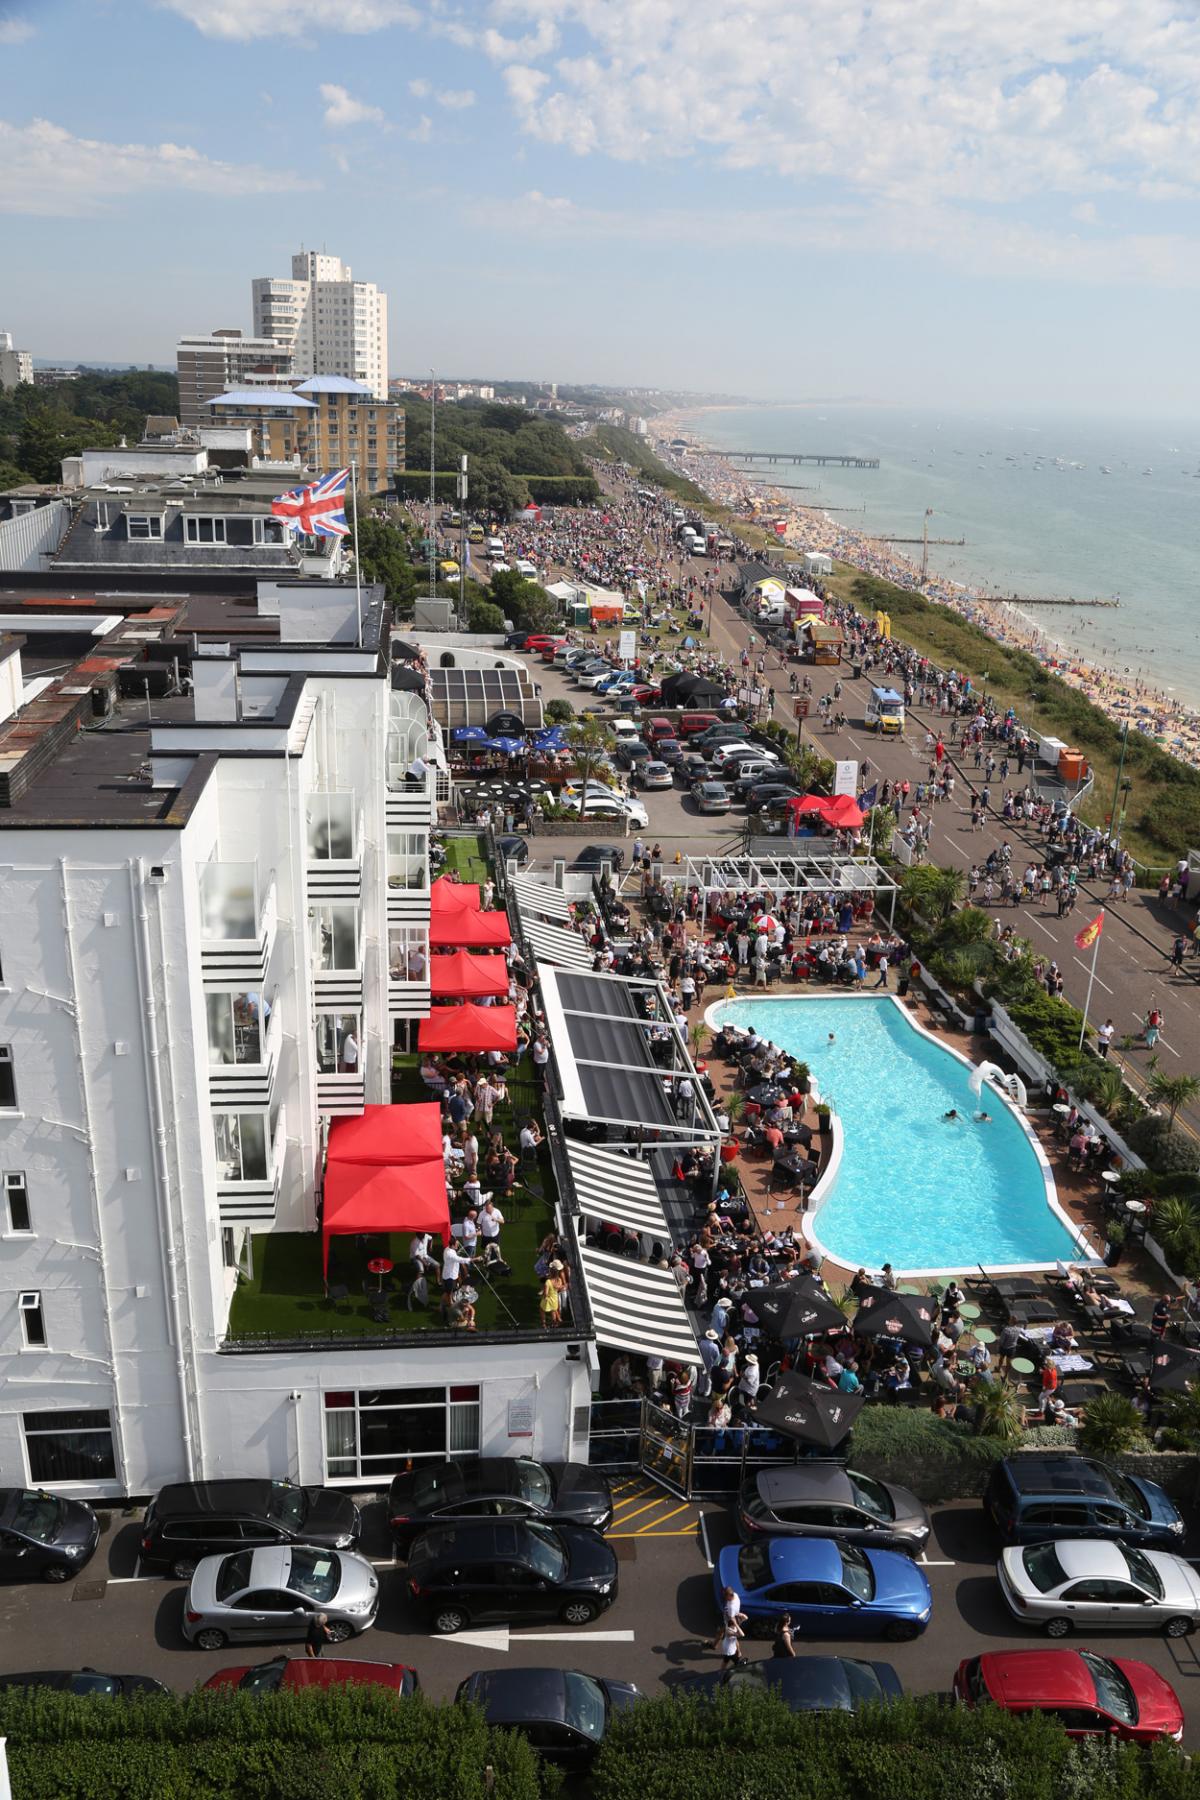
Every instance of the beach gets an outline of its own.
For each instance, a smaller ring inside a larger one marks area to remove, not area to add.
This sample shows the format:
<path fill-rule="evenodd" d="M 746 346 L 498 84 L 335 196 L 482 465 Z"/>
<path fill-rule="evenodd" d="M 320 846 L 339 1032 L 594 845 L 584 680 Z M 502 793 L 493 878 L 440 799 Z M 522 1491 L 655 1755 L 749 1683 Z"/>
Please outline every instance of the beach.
<path fill-rule="evenodd" d="M 664 462 L 705 490 L 713 501 L 749 522 L 786 521 L 780 541 L 799 552 L 818 551 L 952 609 L 1002 644 L 1026 651 L 1055 675 L 1083 694 L 1117 724 L 1127 723 L 1181 761 L 1200 769 L 1200 709 L 1152 680 L 1083 651 L 1067 637 L 1057 637 L 1020 607 L 986 592 L 984 584 L 959 581 L 929 568 L 923 580 L 919 564 L 889 543 L 845 522 L 815 503 L 799 502 L 779 488 L 771 474 L 756 475 L 736 465 L 697 432 L 696 413 L 659 415 L 648 422 L 656 453 Z M 672 446 L 686 440 L 687 451 Z"/>

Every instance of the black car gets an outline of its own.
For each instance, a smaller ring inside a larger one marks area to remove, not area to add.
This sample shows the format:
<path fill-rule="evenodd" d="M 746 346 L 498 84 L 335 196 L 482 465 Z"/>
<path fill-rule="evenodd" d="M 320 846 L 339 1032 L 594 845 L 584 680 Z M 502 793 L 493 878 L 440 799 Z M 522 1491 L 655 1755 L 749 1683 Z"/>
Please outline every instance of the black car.
<path fill-rule="evenodd" d="M 415 1539 L 408 1557 L 409 1593 L 433 1630 L 447 1635 L 464 1629 L 474 1622 L 532 1622 L 559 1619 L 570 1625 L 586 1625 L 615 1601 L 619 1584 L 615 1551 L 594 1531 L 565 1525 L 554 1527 L 537 1522 L 488 1520 L 431 1528 Z"/>
<path fill-rule="evenodd" d="M 690 746 L 707 756 L 722 743 L 731 743 L 735 741 L 748 741 L 750 735 L 748 727 L 737 722 L 719 724 L 709 727 L 702 733 L 690 740 Z"/>
<path fill-rule="evenodd" d="M 709 773 L 707 762 L 699 753 L 687 751 L 682 756 L 677 766 L 677 772 L 686 786 L 691 787 L 696 782 L 708 779 Z"/>
<path fill-rule="evenodd" d="M 513 650 L 524 650 L 530 633 L 528 630 L 515 630 L 505 635 L 503 642 L 503 648 Z"/>
<path fill-rule="evenodd" d="M 639 739 L 627 739 L 618 744 L 613 754 L 613 761 L 618 767 L 632 771 L 651 760 L 651 752 L 649 747 Z"/>
<path fill-rule="evenodd" d="M 506 863 L 515 862 L 518 867 L 523 867 L 529 860 L 530 852 L 527 840 L 522 836 L 515 834 L 506 834 L 496 837 L 496 846 L 500 860 Z"/>
<path fill-rule="evenodd" d="M 612 1521 L 612 1493 L 606 1478 L 584 1464 L 574 1463 L 546 1466 L 524 1457 L 499 1457 L 464 1462 L 432 1460 L 413 1465 L 393 1478 L 388 1495 L 388 1519 L 397 1547 L 403 1551 L 429 1526 L 472 1518 L 505 1517 L 572 1525 L 604 1532 Z"/>
<path fill-rule="evenodd" d="M 162 1568 L 178 1579 L 190 1579 L 202 1558 L 244 1548 L 296 1543 L 321 1548 L 354 1549 L 361 1535 L 361 1515 L 351 1499 L 337 1490 L 298 1486 L 268 1479 L 232 1479 L 198 1483 L 173 1484 L 161 1490 L 145 1511 L 140 1560 L 151 1568 Z"/>
<path fill-rule="evenodd" d="M 609 845 L 587 845 L 577 854 L 570 865 L 572 869 L 597 869 L 606 862 L 618 869 L 624 861 L 625 853 L 623 849 Z"/>
<path fill-rule="evenodd" d="M 660 738 L 653 747 L 655 757 L 673 768 L 681 763 L 686 753 L 681 742 L 674 738 Z"/>
<path fill-rule="evenodd" d="M 882 1704 L 902 1697 L 902 1684 L 891 1664 L 846 1657 L 816 1655 L 812 1656 L 774 1657 L 744 1663 L 725 1673 L 694 1677 L 688 1685 L 690 1691 L 709 1695 L 724 1688 L 774 1692 L 794 1712 L 854 1711 L 868 1704 Z"/>
<path fill-rule="evenodd" d="M 572 1770 L 582 1770 L 591 1763 L 603 1739 L 612 1714 L 630 1708 L 641 1696 L 636 1686 L 559 1668 L 523 1668 L 480 1671 L 466 1678 L 457 1690 L 456 1700 L 481 1706 L 489 1726 L 519 1730 L 545 1759 Z"/>
<path fill-rule="evenodd" d="M 758 811 L 776 801 L 801 796 L 801 791 L 794 783 L 758 778 L 749 787 L 745 795 L 748 811 Z"/>
<path fill-rule="evenodd" d="M 137 1675 L 103 1673 L 87 1667 L 76 1671 L 52 1670 L 0 1674 L 0 1690 L 20 1688 L 44 1688 L 84 1696 L 129 1699 L 136 1695 L 170 1693 L 169 1688 L 156 1679 Z"/>
<path fill-rule="evenodd" d="M 1 1489 L 0 1494 L 0 1577 L 22 1579 L 38 1578 L 51 1582 L 66 1581 L 81 1570 L 95 1553 L 100 1535 L 100 1522 L 91 1507 L 80 1501 L 56 1496 L 41 1490 Z"/>

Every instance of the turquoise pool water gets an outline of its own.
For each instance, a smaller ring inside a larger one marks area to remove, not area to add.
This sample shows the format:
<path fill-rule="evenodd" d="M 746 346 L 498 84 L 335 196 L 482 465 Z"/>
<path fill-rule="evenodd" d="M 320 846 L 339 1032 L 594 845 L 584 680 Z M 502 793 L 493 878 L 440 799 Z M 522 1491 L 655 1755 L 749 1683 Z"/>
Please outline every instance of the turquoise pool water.
<path fill-rule="evenodd" d="M 1078 1254 L 1071 1233 L 1048 1205 L 1043 1168 L 1017 1117 L 985 1088 L 990 1124 L 973 1122 L 980 1103 L 968 1086 L 971 1069 L 911 1024 L 903 1008 L 883 998 L 742 1000 L 719 1003 L 713 1017 L 754 1029 L 808 1064 L 844 1128 L 844 1154 L 834 1185 L 814 1217 L 814 1234 L 839 1262 L 876 1268 L 889 1260 L 898 1271 L 1046 1264 Z M 952 1106 L 961 1114 L 956 1122 L 942 1119 Z"/>

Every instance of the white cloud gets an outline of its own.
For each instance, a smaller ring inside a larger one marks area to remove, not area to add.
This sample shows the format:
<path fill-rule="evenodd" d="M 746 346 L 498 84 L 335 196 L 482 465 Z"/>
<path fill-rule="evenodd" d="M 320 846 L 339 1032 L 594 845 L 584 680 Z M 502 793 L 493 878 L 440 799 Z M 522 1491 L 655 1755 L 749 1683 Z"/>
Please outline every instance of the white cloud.
<path fill-rule="evenodd" d="M 431 85 L 426 78 L 416 78 L 408 82 L 408 90 L 411 95 L 420 98 L 427 97 L 431 91 Z"/>
<path fill-rule="evenodd" d="M 12 17 L 7 19 L 0 19 L 0 45 L 13 46 L 26 41 L 35 35 L 36 29 L 32 23 L 22 17 Z"/>
<path fill-rule="evenodd" d="M 0 164 L 6 175 L 0 190 L 0 211 L 46 216 L 76 216 L 86 209 L 107 208 L 120 196 L 157 190 L 211 194 L 231 198 L 270 193 L 303 191 L 319 185 L 292 173 L 212 160 L 191 147 L 172 144 L 118 144 L 77 137 L 50 121 L 36 119 L 24 126 L 0 120 Z"/>
<path fill-rule="evenodd" d="M 334 32 L 365 35 L 398 24 L 414 26 L 422 22 L 419 10 L 407 0 L 331 0 L 328 5 L 321 0 L 157 0 L 157 5 L 186 19 L 206 36 L 239 41 L 277 37 L 299 37 Z"/>
<path fill-rule="evenodd" d="M 476 105 L 476 96 L 473 90 L 465 90 L 444 90 L 437 93 L 434 97 L 438 105 L 448 110 L 464 110 Z"/>
<path fill-rule="evenodd" d="M 345 87 L 337 84 L 321 84 L 320 93 L 326 104 L 324 120 L 328 127 L 336 129 L 371 123 L 382 124 L 385 117 L 382 108 L 354 99 Z"/>
<path fill-rule="evenodd" d="M 431 141 L 433 133 L 433 126 L 432 119 L 427 115 L 421 115 L 416 124 L 408 130 L 407 135 L 410 140 L 419 144 L 426 144 Z"/>

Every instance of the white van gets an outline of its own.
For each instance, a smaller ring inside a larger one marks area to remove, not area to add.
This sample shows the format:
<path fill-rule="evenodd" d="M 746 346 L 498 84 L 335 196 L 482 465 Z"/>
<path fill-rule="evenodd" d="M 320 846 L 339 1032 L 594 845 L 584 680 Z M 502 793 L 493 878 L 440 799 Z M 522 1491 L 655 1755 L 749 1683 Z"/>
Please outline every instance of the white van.
<path fill-rule="evenodd" d="M 516 572 L 524 578 L 532 580 L 537 580 L 537 570 L 536 565 L 526 559 L 518 559 L 515 564 Z"/>
<path fill-rule="evenodd" d="M 872 686 L 866 709 L 866 726 L 878 733 L 903 735 L 905 723 L 905 703 L 902 695 L 891 688 Z"/>
<path fill-rule="evenodd" d="M 495 536 L 488 538 L 486 545 L 487 554 L 491 559 L 503 558 L 505 551 L 503 540 L 499 537 Z"/>

